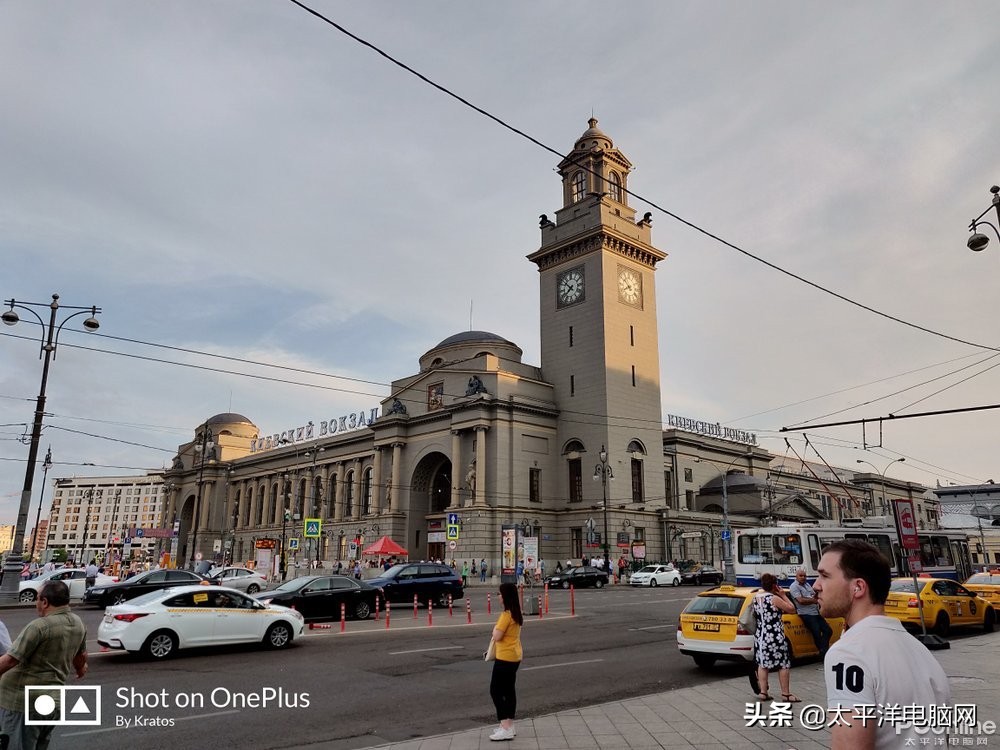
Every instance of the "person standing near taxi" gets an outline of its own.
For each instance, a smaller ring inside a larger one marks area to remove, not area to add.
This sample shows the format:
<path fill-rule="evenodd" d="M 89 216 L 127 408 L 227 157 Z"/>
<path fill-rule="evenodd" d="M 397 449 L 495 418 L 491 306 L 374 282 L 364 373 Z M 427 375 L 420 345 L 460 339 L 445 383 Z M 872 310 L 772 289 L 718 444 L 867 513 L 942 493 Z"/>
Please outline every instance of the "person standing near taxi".
<path fill-rule="evenodd" d="M 790 703 L 802 702 L 790 689 L 790 677 L 791 657 L 785 635 L 782 615 L 786 613 L 791 614 L 795 612 L 795 607 L 778 584 L 775 576 L 765 572 L 760 579 L 762 590 L 755 594 L 751 604 L 758 624 L 754 636 L 754 654 L 757 667 L 758 692 L 757 698 L 762 701 L 769 700 L 769 671 L 778 669 L 779 686 L 783 700 Z"/>
<path fill-rule="evenodd" d="M 42 587 L 34 604 L 39 617 L 27 625 L 0 660 L 0 732 L 9 743 L 5 746 L 10 750 L 31 750 L 47 748 L 54 725 L 25 725 L 25 685 L 62 686 L 72 668 L 78 678 L 84 678 L 88 668 L 86 648 L 86 629 L 80 618 L 69 610 L 69 587 L 62 581 L 48 581 Z"/>
<path fill-rule="evenodd" d="M 881 720 L 875 710 L 890 706 L 914 707 L 915 711 L 930 711 L 930 707 L 951 705 L 951 692 L 947 677 L 940 665 L 928 649 L 905 630 L 899 620 L 884 615 L 884 606 L 891 584 L 890 563 L 875 546 L 857 539 L 844 539 L 827 546 L 817 568 L 819 574 L 814 587 L 823 617 L 844 617 L 848 630 L 827 652 L 824 665 L 832 750 L 879 750 L 921 746 L 927 735 L 925 728 L 918 734 L 911 725 Z"/>
<path fill-rule="evenodd" d="M 797 613 L 811 634 L 821 657 L 825 657 L 832 635 L 832 629 L 820 612 L 814 589 L 808 582 L 806 570 L 800 567 L 795 573 L 795 581 L 789 586 L 789 593 Z"/>
<path fill-rule="evenodd" d="M 516 677 L 523 655 L 520 636 L 523 620 L 517 588 L 513 583 L 502 583 L 499 588 L 499 592 L 503 606 L 503 611 L 499 617 L 492 632 L 492 640 L 495 644 L 495 656 L 490 687 L 490 694 L 496 709 L 497 718 L 500 724 L 489 737 L 491 741 L 512 740 L 516 734 L 514 723 L 516 707 Z"/>

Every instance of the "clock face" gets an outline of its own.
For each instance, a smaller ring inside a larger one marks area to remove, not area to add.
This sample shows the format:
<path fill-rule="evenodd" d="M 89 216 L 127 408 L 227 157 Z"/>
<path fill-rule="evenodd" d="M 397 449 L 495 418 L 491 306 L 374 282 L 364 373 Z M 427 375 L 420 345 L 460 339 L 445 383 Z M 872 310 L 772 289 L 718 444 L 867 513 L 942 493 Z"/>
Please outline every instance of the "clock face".
<path fill-rule="evenodd" d="M 642 281 L 641 276 L 637 271 L 628 268 L 620 267 L 618 275 L 618 282 L 619 296 L 620 300 L 628 304 L 637 306 L 641 305 L 642 299 Z"/>
<path fill-rule="evenodd" d="M 557 277 L 556 288 L 558 304 L 564 306 L 581 301 L 584 297 L 584 272 L 582 266 L 562 273 Z"/>

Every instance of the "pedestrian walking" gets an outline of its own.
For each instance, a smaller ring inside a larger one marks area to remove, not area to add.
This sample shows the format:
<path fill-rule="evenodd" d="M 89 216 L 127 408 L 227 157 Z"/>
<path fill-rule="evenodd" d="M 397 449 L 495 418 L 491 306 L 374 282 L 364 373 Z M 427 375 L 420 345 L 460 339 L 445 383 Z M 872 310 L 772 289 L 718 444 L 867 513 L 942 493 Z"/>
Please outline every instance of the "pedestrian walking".
<path fill-rule="evenodd" d="M 48 581 L 43 585 L 36 598 L 35 607 L 38 618 L 28 623 L 4 655 L 0 656 L 0 731 L 8 740 L 9 750 L 31 750 L 48 747 L 53 725 L 25 725 L 25 685 L 64 685 L 71 668 L 79 679 L 87 673 L 86 629 L 80 618 L 69 610 L 69 588 L 64 581 Z"/>
<path fill-rule="evenodd" d="M 99 570 L 95 559 L 92 559 L 85 569 L 85 588 L 89 589 L 95 585 Z"/>
<path fill-rule="evenodd" d="M 782 613 L 795 613 L 795 607 L 778 584 L 775 576 L 769 573 L 765 573 L 760 577 L 762 590 L 755 594 L 751 605 L 757 620 L 757 627 L 754 635 L 755 657 L 757 667 L 758 691 L 757 698 L 761 701 L 769 700 L 769 672 L 777 668 L 781 695 L 785 702 L 793 703 L 802 701 L 790 689 L 790 677 L 791 657 L 785 635 Z"/>
<path fill-rule="evenodd" d="M 789 586 L 789 594 L 798 614 L 811 633 L 821 657 L 825 657 L 832 634 L 832 629 L 825 619 L 821 616 L 815 592 L 812 586 L 808 583 L 807 574 L 804 568 L 799 568 L 796 572 L 795 581 Z"/>
<path fill-rule="evenodd" d="M 490 736 L 491 741 L 512 740 L 516 734 L 514 723 L 516 708 L 516 674 L 523 657 L 521 638 L 521 628 L 523 624 L 523 619 L 516 585 L 509 583 L 502 583 L 499 588 L 503 609 L 492 632 L 492 640 L 495 644 L 495 656 L 490 686 L 490 695 L 494 704 L 499 725 Z"/>
<path fill-rule="evenodd" d="M 468 587 L 469 565 L 468 561 L 463 562 L 461 577 L 463 587 Z"/>
<path fill-rule="evenodd" d="M 485 558 L 481 559 L 479 568 L 480 572 L 480 581 L 485 582 L 487 577 L 487 573 L 488 567 Z"/>
<path fill-rule="evenodd" d="M 898 619 L 885 616 L 884 608 L 891 582 L 890 564 L 875 546 L 861 540 L 845 539 L 826 547 L 817 569 L 819 574 L 814 587 L 823 617 L 843 617 L 849 629 L 828 651 L 824 660 L 828 708 L 839 717 L 831 726 L 831 747 L 837 750 L 841 748 L 893 748 L 921 746 L 926 738 L 926 725 L 917 730 L 903 718 L 899 721 L 875 721 L 869 712 L 871 706 L 951 706 L 951 693 L 947 677 L 934 655 L 905 630 Z"/>

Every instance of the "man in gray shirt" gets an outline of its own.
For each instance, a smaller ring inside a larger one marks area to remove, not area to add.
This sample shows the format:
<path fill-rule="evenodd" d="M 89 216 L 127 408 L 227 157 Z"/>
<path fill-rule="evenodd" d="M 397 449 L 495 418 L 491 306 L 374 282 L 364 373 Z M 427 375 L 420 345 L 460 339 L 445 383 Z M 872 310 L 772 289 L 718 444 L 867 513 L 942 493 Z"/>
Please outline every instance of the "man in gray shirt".
<path fill-rule="evenodd" d="M 796 579 L 789 588 L 790 597 L 795 606 L 797 613 L 811 633 L 821 657 L 825 656 L 829 646 L 832 630 L 830 626 L 820 614 L 817 598 L 812 586 L 808 583 L 806 571 L 801 568 L 796 571 Z"/>

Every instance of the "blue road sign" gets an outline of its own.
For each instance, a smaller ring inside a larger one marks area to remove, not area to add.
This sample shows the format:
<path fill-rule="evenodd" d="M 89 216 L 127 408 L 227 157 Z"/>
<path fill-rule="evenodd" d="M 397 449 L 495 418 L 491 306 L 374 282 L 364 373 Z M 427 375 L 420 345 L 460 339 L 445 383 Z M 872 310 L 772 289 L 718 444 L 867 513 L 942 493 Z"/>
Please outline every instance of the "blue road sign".
<path fill-rule="evenodd" d="M 459 517 L 458 513 L 448 513 L 447 518 L 447 525 L 452 526 L 457 526 L 459 522 Z"/>
<path fill-rule="evenodd" d="M 724 541 L 728 541 L 730 539 L 731 535 L 731 534 L 730 530 L 726 529 L 722 530 L 720 534 L 720 538 Z"/>

